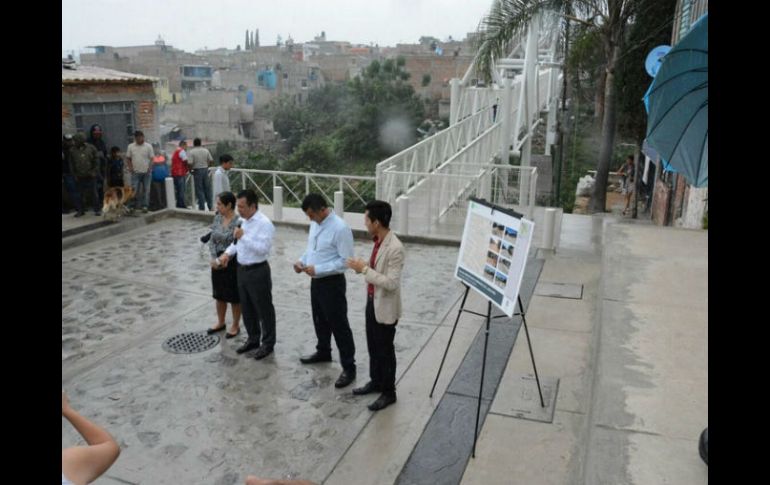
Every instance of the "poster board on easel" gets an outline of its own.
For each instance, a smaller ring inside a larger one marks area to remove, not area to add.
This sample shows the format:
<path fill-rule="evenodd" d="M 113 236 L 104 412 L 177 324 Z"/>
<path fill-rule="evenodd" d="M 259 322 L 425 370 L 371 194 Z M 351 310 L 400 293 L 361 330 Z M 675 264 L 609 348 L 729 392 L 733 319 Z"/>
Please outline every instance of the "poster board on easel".
<path fill-rule="evenodd" d="M 493 304 L 510 317 L 514 314 L 521 284 L 534 231 L 534 223 L 515 211 L 496 206 L 482 199 L 470 198 L 464 230 L 454 276 Z"/>

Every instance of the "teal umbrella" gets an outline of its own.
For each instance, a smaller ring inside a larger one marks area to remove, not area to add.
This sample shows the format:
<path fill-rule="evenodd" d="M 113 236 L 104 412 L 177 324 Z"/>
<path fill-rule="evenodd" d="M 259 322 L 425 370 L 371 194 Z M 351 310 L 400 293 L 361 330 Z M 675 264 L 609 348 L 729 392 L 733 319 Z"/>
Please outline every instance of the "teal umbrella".
<path fill-rule="evenodd" d="M 648 113 L 647 134 L 646 141 L 675 171 L 685 176 L 689 183 L 697 187 L 704 187 L 708 185 L 708 14 L 705 14 L 694 24 L 689 32 L 666 54 L 658 71 L 644 98 Z"/>

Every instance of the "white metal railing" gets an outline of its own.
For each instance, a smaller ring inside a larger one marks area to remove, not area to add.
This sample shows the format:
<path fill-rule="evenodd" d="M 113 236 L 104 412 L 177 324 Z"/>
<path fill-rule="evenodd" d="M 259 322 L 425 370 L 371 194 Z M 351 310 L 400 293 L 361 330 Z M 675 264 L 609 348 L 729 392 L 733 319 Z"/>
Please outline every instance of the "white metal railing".
<path fill-rule="evenodd" d="M 422 180 L 423 176 L 418 174 L 430 173 L 454 157 L 482 135 L 494 124 L 493 117 L 493 108 L 489 106 L 451 126 L 391 157 L 377 164 L 376 170 L 377 184 L 377 198 L 393 203 L 397 197 Z M 406 173 L 403 179 L 383 175 L 386 171 Z"/>
<path fill-rule="evenodd" d="M 469 87 L 461 89 L 456 112 L 454 112 L 454 119 L 450 119 L 450 125 L 453 125 L 459 121 L 464 119 L 487 108 L 500 104 L 500 89 L 496 86 L 488 88 Z"/>
<path fill-rule="evenodd" d="M 501 142 L 501 110 L 510 109 L 510 119 L 516 119 L 520 108 L 519 98 L 522 94 L 522 76 L 518 76 L 511 84 L 511 101 L 507 108 L 499 104 L 501 90 L 494 88 L 468 88 L 462 90 L 459 121 L 431 137 L 393 156 L 377 165 L 377 198 L 392 203 L 400 196 L 419 197 L 418 191 L 425 190 L 424 186 L 431 185 L 442 193 L 442 197 L 451 197 L 452 191 L 445 191 L 449 179 L 443 178 L 441 183 L 433 184 L 425 181 L 429 176 L 464 170 L 454 165 L 467 164 L 471 159 L 473 163 L 492 163 L 494 156 L 498 153 Z M 537 77 L 541 78 L 536 91 L 538 108 L 545 106 L 548 101 L 550 68 L 541 70 Z M 516 131 L 528 131 L 529 127 L 523 124 L 508 135 L 510 143 L 517 141 Z M 452 203 L 442 200 L 439 204 L 443 212 Z M 494 103 L 484 106 L 479 106 L 480 103 Z M 469 116 L 461 117 L 470 110 Z"/>
<path fill-rule="evenodd" d="M 502 207 L 511 208 L 530 217 L 534 217 L 535 198 L 535 189 L 537 181 L 537 167 L 524 167 L 490 163 L 491 164 L 468 163 L 466 164 L 449 164 L 445 167 L 451 170 L 419 174 L 424 176 L 423 181 L 408 195 L 408 211 L 404 214 L 394 210 L 394 227 L 408 227 L 408 234 L 415 235 L 461 237 L 467 201 L 472 196 L 482 198 Z M 390 176 L 402 176 L 407 174 L 391 171 Z M 399 219 L 405 215 L 409 219 L 405 224 Z M 522 183 L 526 184 L 527 190 L 521 190 Z"/>
<path fill-rule="evenodd" d="M 382 170 L 378 179 L 378 189 L 380 184 L 386 189 L 382 194 L 389 203 L 394 204 L 397 197 L 403 194 L 409 197 L 411 205 L 425 206 L 426 214 L 438 218 L 452 205 L 462 186 L 480 175 L 479 163 L 492 163 L 498 144 L 498 138 L 501 132 L 499 123 L 492 126 L 462 149 L 432 170 L 403 170 L 394 165 Z"/>
<path fill-rule="evenodd" d="M 372 176 L 360 176 L 267 170 L 233 168 L 228 173 L 232 191 L 236 193 L 242 189 L 251 188 L 268 204 L 273 205 L 273 187 L 282 187 L 286 206 L 299 206 L 306 195 L 312 192 L 321 194 L 327 201 L 330 207 L 334 207 L 334 192 L 339 191 L 343 193 L 345 203 L 344 210 L 354 210 L 362 212 L 366 203 L 373 199 L 375 194 L 376 178 Z M 191 174 L 186 178 L 186 205 L 198 208 L 193 178 Z M 213 176 L 214 168 L 210 168 L 209 177 Z"/>

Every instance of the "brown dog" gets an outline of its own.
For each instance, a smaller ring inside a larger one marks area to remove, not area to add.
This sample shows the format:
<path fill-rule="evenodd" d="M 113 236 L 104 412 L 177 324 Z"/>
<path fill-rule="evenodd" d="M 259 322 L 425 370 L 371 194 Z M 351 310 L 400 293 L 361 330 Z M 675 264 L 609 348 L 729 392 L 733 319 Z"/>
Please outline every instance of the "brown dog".
<path fill-rule="evenodd" d="M 121 216 L 128 212 L 128 209 L 126 205 L 134 196 L 134 189 L 129 186 L 124 187 L 114 187 L 110 188 L 105 191 L 102 211 L 104 218 L 113 222 L 119 220 Z"/>

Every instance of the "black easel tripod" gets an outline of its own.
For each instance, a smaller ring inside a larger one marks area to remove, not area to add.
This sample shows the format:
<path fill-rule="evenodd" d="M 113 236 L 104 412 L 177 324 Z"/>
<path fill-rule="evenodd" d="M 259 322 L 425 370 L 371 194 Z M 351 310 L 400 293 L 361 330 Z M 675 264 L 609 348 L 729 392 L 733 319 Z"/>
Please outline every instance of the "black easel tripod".
<path fill-rule="evenodd" d="M 495 317 L 491 317 L 492 306 L 492 302 L 488 301 L 486 315 L 481 314 L 464 308 L 465 304 L 470 288 L 468 285 L 464 285 L 466 289 L 448 342 L 432 388 L 429 397 L 432 397 L 434 391 L 442 369 L 460 317 L 463 311 L 486 318 L 485 336 L 481 375 L 477 405 L 476 423 L 474 430 L 474 438 L 472 455 L 475 459 L 475 448 L 477 443 L 481 401 L 485 371 L 490 324 L 491 318 L 499 318 L 508 316 L 506 315 L 499 315 Z M 541 406 L 545 407 L 544 401 L 535 362 L 521 298 L 519 294 L 518 299 L 519 313 L 515 313 L 514 316 L 521 315 L 529 349 L 530 356 L 532 361 L 535 377 L 537 383 Z"/>

